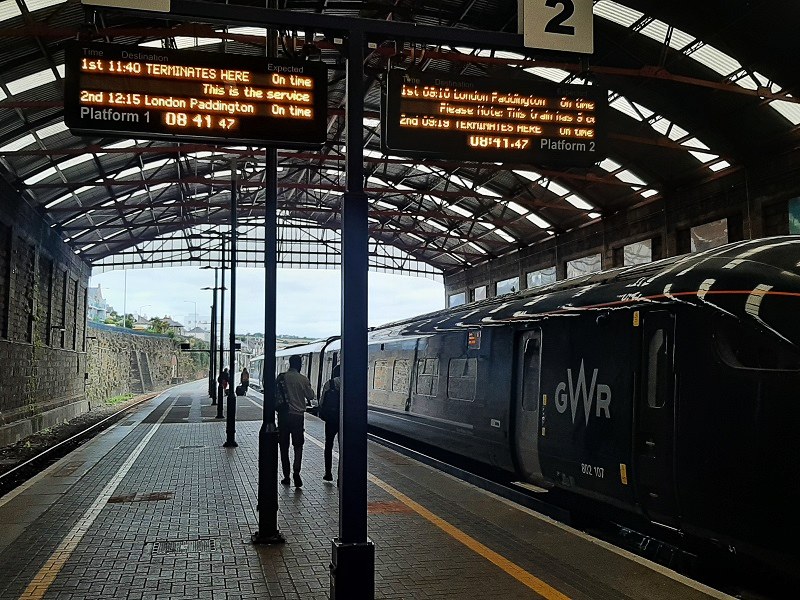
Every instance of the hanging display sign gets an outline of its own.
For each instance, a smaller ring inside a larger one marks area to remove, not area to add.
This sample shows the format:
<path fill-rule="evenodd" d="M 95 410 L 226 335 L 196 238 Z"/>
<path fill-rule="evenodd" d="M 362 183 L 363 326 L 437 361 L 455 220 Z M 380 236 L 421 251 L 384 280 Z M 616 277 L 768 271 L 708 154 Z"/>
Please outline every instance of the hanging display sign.
<path fill-rule="evenodd" d="M 438 157 L 447 159 L 575 166 L 589 166 L 604 158 L 603 129 L 607 105 L 607 91 L 594 86 L 555 84 L 530 80 L 483 78 L 460 76 L 447 77 L 396 70 L 389 73 L 382 106 L 382 144 L 384 152 L 419 157 Z"/>
<path fill-rule="evenodd" d="M 115 135 L 145 139 L 174 139 L 228 144 L 238 142 L 295 148 L 317 147 L 327 139 L 327 69 L 323 63 L 226 54 L 103 44 L 72 45 L 67 51 L 65 82 L 65 123 L 73 133 L 88 135 Z"/>

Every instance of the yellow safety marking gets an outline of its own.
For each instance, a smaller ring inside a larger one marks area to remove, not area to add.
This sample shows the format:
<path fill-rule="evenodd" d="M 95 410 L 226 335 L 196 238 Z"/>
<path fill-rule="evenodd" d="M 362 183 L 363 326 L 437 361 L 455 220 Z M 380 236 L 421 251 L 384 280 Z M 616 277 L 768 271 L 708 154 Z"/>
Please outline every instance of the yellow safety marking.
<path fill-rule="evenodd" d="M 620 475 L 622 484 L 626 485 L 628 484 L 627 473 L 627 469 L 626 464 L 622 463 L 620 463 Z"/>
<path fill-rule="evenodd" d="M 509 560 L 436 515 L 387 483 L 368 472 L 367 476 L 368 480 L 383 489 L 411 509 L 475 552 L 502 569 L 523 584 L 548 600 L 570 600 L 570 598 Z M 304 437 L 319 447 L 324 448 L 324 444 L 306 432 Z M 333 456 L 338 460 L 338 453 L 334 449 Z"/>
<path fill-rule="evenodd" d="M 634 311 L 633 316 L 633 327 L 639 327 L 640 323 L 640 316 L 639 311 Z"/>
<path fill-rule="evenodd" d="M 155 433 L 177 401 L 177 396 L 154 425 L 129 456 L 117 472 L 107 484 L 89 508 L 65 537 L 44 565 L 38 572 L 20 596 L 20 600 L 41 600 L 77 546 L 98 516 L 107 502 Z"/>
<path fill-rule="evenodd" d="M 503 556 L 494 551 L 427 509 L 387 483 L 368 472 L 367 476 L 368 480 L 386 491 L 414 511 L 472 550 L 497 566 L 526 586 L 548 600 L 570 600 L 567 596 L 533 575 Z"/>

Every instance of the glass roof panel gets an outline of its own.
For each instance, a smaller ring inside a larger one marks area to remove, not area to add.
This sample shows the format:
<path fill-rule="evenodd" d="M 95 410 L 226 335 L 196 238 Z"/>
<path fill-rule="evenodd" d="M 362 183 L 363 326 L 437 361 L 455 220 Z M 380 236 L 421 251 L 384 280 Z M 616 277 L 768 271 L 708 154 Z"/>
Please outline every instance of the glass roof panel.
<path fill-rule="evenodd" d="M 511 235 L 504 230 L 498 228 L 493 231 L 493 232 L 498 235 L 506 241 L 509 242 L 515 242 L 516 238 Z"/>
<path fill-rule="evenodd" d="M 32 12 L 66 2 L 66 0 L 25 0 L 26 5 L 31 13 Z"/>
<path fill-rule="evenodd" d="M 502 203 L 510 209 L 518 214 L 522 215 L 527 213 L 530 211 L 517 203 L 512 201 L 506 201 Z"/>
<path fill-rule="evenodd" d="M 690 154 L 696 158 L 703 163 L 707 163 L 718 158 L 718 155 L 700 152 L 694 151 L 690 151 Z"/>
<path fill-rule="evenodd" d="M 21 12 L 14 0 L 9 0 L 0 2 L 0 21 L 8 20 L 21 15 Z"/>
<path fill-rule="evenodd" d="M 44 139 L 68 130 L 63 120 L 54 124 L 40 129 L 36 131 L 36 133 L 40 139 Z"/>
<path fill-rule="evenodd" d="M 559 196 L 563 196 L 571 192 L 567 188 L 556 182 L 551 179 L 546 188 L 550 191 L 554 193 Z"/>
<path fill-rule="evenodd" d="M 611 107 L 617 110 L 638 121 L 642 121 L 642 117 L 628 100 L 622 96 L 617 96 L 610 104 Z"/>
<path fill-rule="evenodd" d="M 31 176 L 24 180 L 24 185 L 32 185 L 37 183 L 57 173 L 56 167 L 50 167 Z"/>
<path fill-rule="evenodd" d="M 545 67 L 531 67 L 529 68 L 525 68 L 524 71 L 552 81 L 560 83 L 571 74 L 564 70 L 555 68 Z"/>
<path fill-rule="evenodd" d="M 615 171 L 621 167 L 621 164 L 618 163 L 610 158 L 606 158 L 598 163 L 598 166 L 607 171 L 607 172 L 611 172 Z"/>
<path fill-rule="evenodd" d="M 593 13 L 625 27 L 629 27 L 642 18 L 644 14 L 628 7 L 609 0 L 599 0 L 594 6 Z"/>
<path fill-rule="evenodd" d="M 93 154 L 88 153 L 72 157 L 66 160 L 60 161 L 57 165 L 61 170 L 65 170 L 92 160 L 94 158 Z M 102 154 L 98 155 L 101 156 Z"/>
<path fill-rule="evenodd" d="M 174 38 L 177 49 L 183 49 L 218 43 L 221 43 L 221 40 L 216 38 L 192 37 L 177 36 Z"/>
<path fill-rule="evenodd" d="M 67 194 L 65 195 L 60 197 L 50 202 L 45 205 L 45 209 L 49 209 L 71 198 L 73 194 Z"/>
<path fill-rule="evenodd" d="M 622 181 L 626 183 L 639 185 L 643 186 L 647 184 L 640 178 L 627 169 L 626 169 L 616 173 L 616 177 Z"/>
<path fill-rule="evenodd" d="M 575 207 L 579 209 L 586 210 L 590 210 L 594 208 L 594 206 L 582 198 L 575 194 L 571 194 L 564 199 Z"/>
<path fill-rule="evenodd" d="M 450 205 L 443 207 L 462 216 L 470 218 L 474 217 L 473 213 L 457 205 L 453 204 L 454 205 Z"/>
<path fill-rule="evenodd" d="M 641 196 L 645 197 L 643 198 L 648 198 L 658 194 L 657 190 L 651 189 L 646 189 L 641 192 Z"/>
<path fill-rule="evenodd" d="M 703 44 L 689 54 L 694 59 L 725 77 L 742 68 L 742 65 L 736 60 L 730 56 L 707 44 Z"/>
<path fill-rule="evenodd" d="M 514 170 L 513 172 L 518 175 L 533 182 L 539 181 L 542 177 L 540 174 L 534 171 L 526 170 Z"/>
<path fill-rule="evenodd" d="M 788 120 L 794 125 L 800 124 L 800 104 L 779 100 L 775 100 L 769 103 L 776 111 Z"/>
<path fill-rule="evenodd" d="M 36 142 L 35 138 L 32 134 L 28 134 L 14 141 L 8 143 L 1 147 L 0 148 L 0 152 L 10 152 L 22 149 Z"/>
<path fill-rule="evenodd" d="M 725 160 L 721 160 L 709 166 L 709 167 L 712 171 L 717 172 L 722 170 L 731 166 L 729 162 Z"/>
<path fill-rule="evenodd" d="M 530 215 L 526 215 L 526 219 L 527 219 L 537 226 L 542 229 L 547 229 L 553 226 L 545 220 L 537 215 L 533 214 L 528 214 Z"/>
<path fill-rule="evenodd" d="M 41 71 L 20 78 L 10 82 L 7 85 L 8 90 L 15 95 L 57 80 L 52 69 L 48 68 Z"/>

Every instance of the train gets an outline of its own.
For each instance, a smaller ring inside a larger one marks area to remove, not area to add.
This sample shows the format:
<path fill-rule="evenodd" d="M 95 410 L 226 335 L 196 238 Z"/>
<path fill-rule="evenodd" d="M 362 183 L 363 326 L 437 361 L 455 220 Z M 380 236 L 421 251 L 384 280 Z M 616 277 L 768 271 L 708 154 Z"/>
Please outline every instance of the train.
<path fill-rule="evenodd" d="M 741 241 L 697 253 L 587 275 L 382 326 L 369 330 L 368 424 L 476 460 L 531 485 L 570 492 L 647 520 L 650 524 L 753 557 L 785 573 L 797 573 L 800 566 L 794 538 L 800 530 L 800 486 L 793 473 L 800 464 L 800 236 Z M 303 369 L 318 393 L 340 356 L 339 338 L 334 337 L 278 352 L 278 371 L 284 371 L 290 354 L 303 355 Z"/>

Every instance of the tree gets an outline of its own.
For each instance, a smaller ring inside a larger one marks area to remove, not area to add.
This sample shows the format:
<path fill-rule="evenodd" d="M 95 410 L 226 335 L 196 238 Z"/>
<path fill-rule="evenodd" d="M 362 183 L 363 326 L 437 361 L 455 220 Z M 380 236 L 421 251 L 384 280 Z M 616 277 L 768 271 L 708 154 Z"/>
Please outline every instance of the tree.
<path fill-rule="evenodd" d="M 166 320 L 155 317 L 155 318 L 150 319 L 150 326 L 148 330 L 153 333 L 164 334 L 170 331 L 169 325 Z"/>

